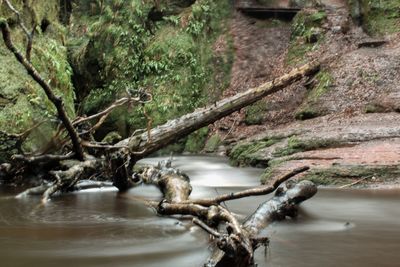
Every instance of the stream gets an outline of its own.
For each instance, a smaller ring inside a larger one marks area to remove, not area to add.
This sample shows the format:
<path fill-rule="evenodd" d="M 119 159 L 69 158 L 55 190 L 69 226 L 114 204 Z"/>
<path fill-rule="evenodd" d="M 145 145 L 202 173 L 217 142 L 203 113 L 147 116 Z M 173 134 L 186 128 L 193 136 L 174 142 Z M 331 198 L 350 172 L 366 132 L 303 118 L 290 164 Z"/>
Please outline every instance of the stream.
<path fill-rule="evenodd" d="M 132 197 L 143 197 L 160 200 L 161 194 L 155 187 L 141 186 L 122 194 L 111 188 L 101 189 L 92 189 L 55 198 L 46 206 L 40 206 L 40 198 L 16 199 L 12 190 L 0 187 L 0 266 L 5 267 L 35 266 L 80 267 L 96 266 L 131 267 L 201 267 L 209 254 L 207 236 L 201 229 L 172 218 L 157 217 L 154 212 L 136 201 Z M 352 267 L 400 267 L 400 190 L 382 190 L 320 189 L 316 196 L 302 204 L 300 218 L 272 224 L 265 232 L 271 239 L 270 249 L 258 248 L 256 255 L 256 261 L 259 267 L 327 267 L 331 266 Z M 192 197 L 198 198 L 241 190 L 258 185 L 261 170 L 252 168 L 236 168 L 229 166 L 227 159 L 220 157 L 192 156 L 181 156 L 174 158 L 173 165 L 188 174 L 191 179 L 193 188 Z M 268 196 L 261 196 L 232 201 L 227 203 L 228 208 L 243 219 L 254 211 Z M 155 163 L 162 158 L 148 158 L 143 163 Z"/>

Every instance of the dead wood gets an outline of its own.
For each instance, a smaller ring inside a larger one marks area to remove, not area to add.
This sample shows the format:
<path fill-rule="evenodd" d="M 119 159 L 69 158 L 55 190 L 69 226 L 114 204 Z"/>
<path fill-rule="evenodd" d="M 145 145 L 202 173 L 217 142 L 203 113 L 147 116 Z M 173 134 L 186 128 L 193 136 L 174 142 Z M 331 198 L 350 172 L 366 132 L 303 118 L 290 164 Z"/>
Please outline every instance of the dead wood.
<path fill-rule="evenodd" d="M 159 204 L 149 203 L 156 208 L 158 214 L 173 216 L 193 216 L 192 222 L 199 226 L 214 237 L 213 245 L 214 250 L 205 266 L 242 267 L 252 266 L 254 259 L 254 250 L 261 245 L 269 242 L 268 238 L 259 235 L 260 231 L 264 229 L 270 222 L 283 219 L 288 216 L 294 218 L 297 214 L 297 205 L 316 194 L 316 187 L 312 182 L 304 181 L 297 184 L 286 181 L 299 173 L 306 171 L 309 167 L 301 167 L 275 179 L 272 185 L 255 188 L 210 199 L 190 200 L 189 198 L 191 191 L 190 180 L 187 176 L 171 166 L 171 160 L 160 161 L 157 166 L 144 168 L 139 176 L 144 183 L 156 185 L 165 196 Z M 261 204 L 258 208 L 243 224 L 229 211 L 218 203 L 240 198 L 268 194 L 277 189 L 273 198 Z"/>
<path fill-rule="evenodd" d="M 290 72 L 260 86 L 221 100 L 210 106 L 196 110 L 193 112 L 154 128 L 150 131 L 151 140 L 148 139 L 149 133 L 142 133 L 120 141 L 117 145 L 124 146 L 128 146 L 130 151 L 142 151 L 141 158 L 147 156 L 165 146 L 189 134 L 194 131 L 210 124 L 230 114 L 239 110 L 244 107 L 254 103 L 261 99 L 282 89 L 294 82 L 306 76 L 312 75 L 319 70 L 320 63 L 312 62 L 295 69 Z M 136 159 L 140 159 L 138 156 Z"/>
<path fill-rule="evenodd" d="M 250 189 L 239 192 L 221 195 L 214 198 L 194 200 L 191 200 L 190 203 L 197 204 L 205 206 L 209 206 L 222 203 L 223 202 L 231 200 L 238 199 L 251 196 L 265 195 L 270 193 L 276 190 L 280 184 L 301 173 L 309 170 L 309 166 L 303 166 L 305 167 L 300 167 L 293 170 L 288 173 L 281 176 L 274 180 L 273 184 L 269 186 L 262 186 L 255 188 Z"/>
<path fill-rule="evenodd" d="M 96 158 L 91 158 L 84 161 L 78 161 L 64 162 L 66 170 L 50 171 L 50 175 L 54 176 L 54 181 L 37 187 L 31 188 L 21 193 L 16 197 L 24 197 L 28 195 L 42 195 L 42 203 L 45 203 L 49 201 L 51 196 L 58 191 L 63 192 L 72 191 L 74 187 L 79 180 L 86 179 L 103 169 L 105 164 L 103 160 L 95 159 Z"/>

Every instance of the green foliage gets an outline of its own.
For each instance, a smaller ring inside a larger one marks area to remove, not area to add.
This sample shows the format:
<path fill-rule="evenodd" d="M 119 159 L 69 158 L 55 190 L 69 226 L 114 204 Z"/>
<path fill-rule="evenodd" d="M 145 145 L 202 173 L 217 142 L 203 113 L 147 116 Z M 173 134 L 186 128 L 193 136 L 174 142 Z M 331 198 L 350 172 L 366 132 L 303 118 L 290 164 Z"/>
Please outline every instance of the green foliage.
<path fill-rule="evenodd" d="M 215 134 L 210 137 L 205 145 L 204 149 L 205 151 L 210 153 L 215 152 L 218 148 L 218 147 L 221 143 L 221 137 L 217 134 Z"/>
<path fill-rule="evenodd" d="M 363 0 L 368 7 L 367 12 L 365 16 L 365 28 L 372 34 L 377 34 L 375 35 L 399 32 L 400 26 L 400 0 L 389 0 L 371 1 Z"/>
<path fill-rule="evenodd" d="M 153 120 L 152 127 L 161 124 L 172 118 L 180 116 L 208 103 L 215 95 L 209 93 L 216 83 L 222 92 L 227 83 L 216 82 L 216 71 L 223 71 L 228 80 L 233 57 L 222 55 L 219 63 L 215 65 L 215 57 L 213 49 L 213 44 L 218 37 L 228 31 L 226 20 L 230 16 L 231 8 L 228 0 L 220 1 L 200 0 L 180 13 L 164 17 L 162 21 L 153 22 L 146 19 L 151 6 L 147 1 L 130 0 L 116 3 L 112 1 L 106 1 L 102 8 L 98 7 L 94 9 L 94 15 L 89 17 L 82 17 L 80 21 L 75 22 L 76 41 L 72 41 L 71 52 L 74 61 L 80 66 L 88 66 L 87 62 L 93 62 L 100 71 L 98 87 L 88 94 L 84 101 L 83 109 L 84 113 L 94 113 L 125 93 L 126 88 L 142 88 L 153 94 L 153 102 L 146 104 L 146 111 Z M 137 106 L 131 108 L 122 118 L 115 114 L 110 116 L 109 122 L 115 124 L 117 120 L 124 120 L 131 132 L 136 129 L 146 127 L 147 120 L 143 115 L 143 106 Z M 79 32 L 81 28 L 80 23 L 92 26 L 88 28 L 90 40 L 83 40 Z M 198 150 L 193 142 L 202 138 L 188 138 L 187 150 Z M 79 63 L 86 60 L 85 64 Z"/>
<path fill-rule="evenodd" d="M 208 127 L 204 127 L 188 136 L 185 146 L 185 151 L 188 152 L 193 153 L 197 153 L 201 151 L 204 148 L 207 136 L 209 131 Z"/>

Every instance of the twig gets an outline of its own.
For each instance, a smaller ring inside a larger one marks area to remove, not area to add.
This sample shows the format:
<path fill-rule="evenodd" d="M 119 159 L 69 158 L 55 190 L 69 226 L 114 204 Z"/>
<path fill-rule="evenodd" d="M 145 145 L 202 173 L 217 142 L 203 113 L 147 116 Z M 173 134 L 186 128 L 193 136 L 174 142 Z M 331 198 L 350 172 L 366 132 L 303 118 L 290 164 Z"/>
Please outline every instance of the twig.
<path fill-rule="evenodd" d="M 2 32 L 3 38 L 7 48 L 11 51 L 20 63 L 24 66 L 28 73 L 42 88 L 45 92 L 48 98 L 54 105 L 56 107 L 59 119 L 63 122 L 64 126 L 66 129 L 72 142 L 73 147 L 76 157 L 80 160 L 84 160 L 84 153 L 81 144 L 81 140 L 76 130 L 72 124 L 64 108 L 62 99 L 54 94 L 49 84 L 43 79 L 35 68 L 19 51 L 12 42 L 11 37 L 9 26 L 5 20 L 0 20 L 0 27 Z"/>
<path fill-rule="evenodd" d="M 341 189 L 345 188 L 350 187 L 359 183 L 369 178 L 370 177 L 365 177 L 363 178 L 362 178 L 352 183 L 344 185 L 339 187 Z"/>
<path fill-rule="evenodd" d="M 85 147 L 91 148 L 102 149 L 124 149 L 124 148 L 128 149 L 128 147 L 126 146 L 122 146 L 112 145 L 100 143 L 84 141 L 82 141 L 82 145 Z"/>
<path fill-rule="evenodd" d="M 126 97 L 119 99 L 114 102 L 108 107 L 102 111 L 96 114 L 92 115 L 88 117 L 84 117 L 78 118 L 74 121 L 71 123 L 75 126 L 84 122 L 92 120 L 97 118 L 100 117 L 106 117 L 103 119 L 104 118 L 100 118 L 99 122 L 100 121 L 103 120 L 103 122 L 108 115 L 109 115 L 112 110 L 127 103 L 134 101 L 138 101 L 141 99 L 135 98 L 131 98 Z"/>
<path fill-rule="evenodd" d="M 221 237 L 221 234 L 219 232 L 205 224 L 205 223 L 197 218 L 193 218 L 192 221 L 192 222 L 200 227 L 210 234 L 217 238 Z"/>

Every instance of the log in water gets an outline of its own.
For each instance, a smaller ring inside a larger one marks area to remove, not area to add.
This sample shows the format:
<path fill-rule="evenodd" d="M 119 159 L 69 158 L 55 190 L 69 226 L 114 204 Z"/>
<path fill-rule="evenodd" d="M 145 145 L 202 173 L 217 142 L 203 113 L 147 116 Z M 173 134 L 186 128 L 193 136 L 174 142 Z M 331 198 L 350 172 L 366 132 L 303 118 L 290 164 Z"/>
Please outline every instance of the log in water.
<path fill-rule="evenodd" d="M 2 267 L 31 266 L 52 266 L 65 267 L 102 266 L 143 266 L 194 267 L 201 266 L 207 257 L 207 236 L 198 227 L 189 227 L 175 219 L 156 217 L 153 211 L 130 199 L 133 195 L 157 198 L 162 197 L 157 189 L 149 187 L 138 187 L 120 196 L 114 189 L 92 190 L 56 198 L 44 207 L 40 205 L 40 198 L 16 199 L 12 197 L 16 193 L 3 188 L 0 192 L 0 258 Z M 301 214 L 297 220 L 275 223 L 264 232 L 271 237 L 271 245 L 266 257 L 262 248 L 257 251 L 256 260 L 260 267 L 294 266 L 307 267 L 334 266 L 371 267 L 380 266 L 397 267 L 400 261 L 399 247 L 400 241 L 400 190 L 345 190 L 323 189 L 316 196 L 303 204 Z M 261 170 L 250 168 L 234 168 L 229 166 L 225 158 L 211 157 L 179 157 L 173 162 L 175 166 L 188 173 L 192 180 L 193 190 L 192 197 L 197 198 L 238 191 L 257 185 Z M 265 196 L 232 201 L 228 203 L 228 208 L 244 218 L 260 204 Z M 148 163 L 156 163 L 160 158 L 144 160 Z"/>

